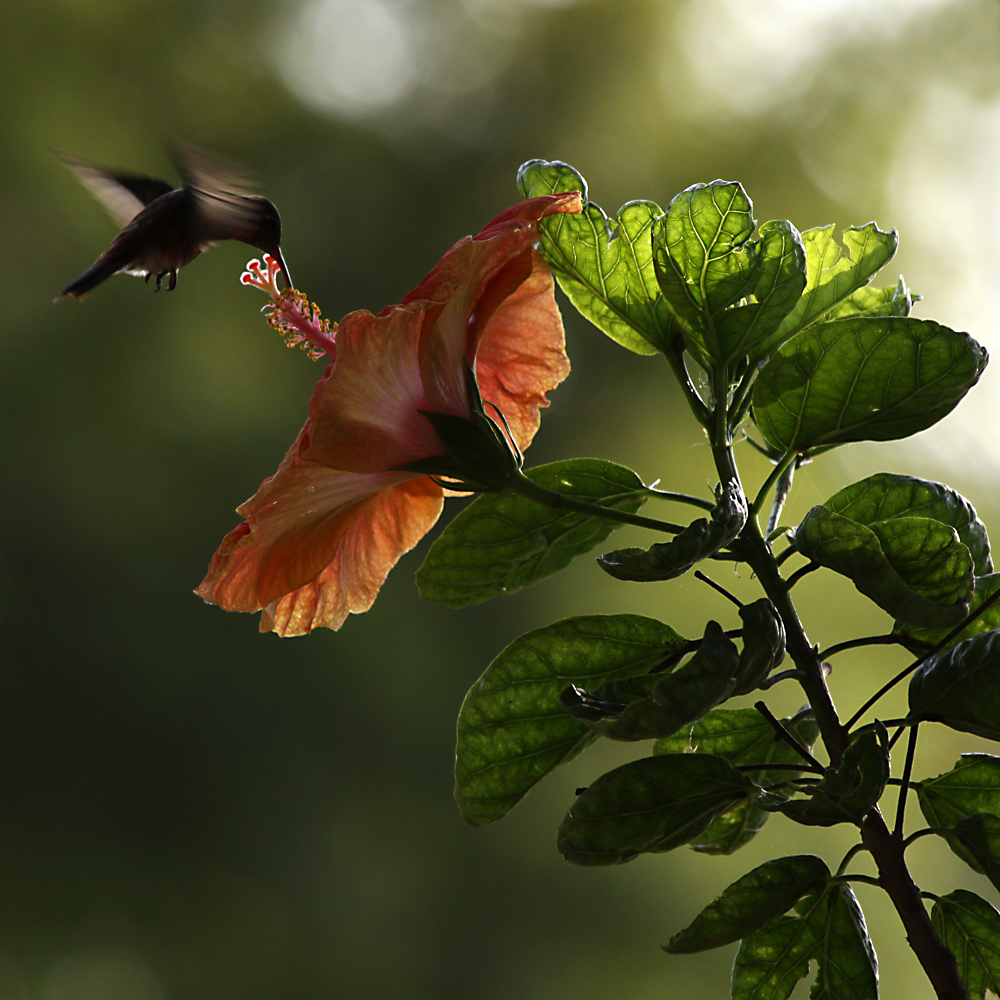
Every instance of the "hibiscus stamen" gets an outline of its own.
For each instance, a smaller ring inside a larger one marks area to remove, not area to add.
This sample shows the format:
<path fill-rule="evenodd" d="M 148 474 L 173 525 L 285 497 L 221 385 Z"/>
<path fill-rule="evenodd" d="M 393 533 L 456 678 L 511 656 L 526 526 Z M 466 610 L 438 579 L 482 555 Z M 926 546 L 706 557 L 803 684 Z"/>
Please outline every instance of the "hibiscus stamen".
<path fill-rule="evenodd" d="M 282 271 L 279 262 L 269 254 L 264 254 L 263 265 L 256 259 L 250 261 L 240 279 L 243 284 L 260 289 L 270 295 L 271 299 L 262 309 L 269 325 L 283 337 L 289 348 L 302 347 L 313 361 L 325 355 L 335 357 L 335 343 L 336 323 L 331 327 L 330 320 L 322 319 L 318 305 L 310 302 L 305 294 L 293 288 L 286 287 L 282 292 L 277 289 L 277 277 Z"/>

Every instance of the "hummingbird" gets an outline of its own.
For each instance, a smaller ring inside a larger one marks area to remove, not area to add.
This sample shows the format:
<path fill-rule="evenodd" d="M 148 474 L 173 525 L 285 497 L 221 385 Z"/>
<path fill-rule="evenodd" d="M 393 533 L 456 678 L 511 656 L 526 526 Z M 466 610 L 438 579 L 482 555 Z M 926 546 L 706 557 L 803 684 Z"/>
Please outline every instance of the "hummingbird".
<path fill-rule="evenodd" d="M 165 181 L 143 175 L 107 169 L 67 155 L 57 154 L 122 228 L 95 262 L 61 292 L 54 301 L 69 295 L 81 300 L 96 286 L 117 272 L 156 279 L 157 292 L 166 278 L 168 292 L 176 287 L 177 271 L 218 240 L 239 240 L 272 255 L 278 261 L 288 287 L 292 284 L 280 249 L 281 221 L 275 205 L 266 198 L 248 193 L 253 187 L 241 169 L 193 146 L 177 145 L 175 157 L 183 185 L 175 188 Z"/>

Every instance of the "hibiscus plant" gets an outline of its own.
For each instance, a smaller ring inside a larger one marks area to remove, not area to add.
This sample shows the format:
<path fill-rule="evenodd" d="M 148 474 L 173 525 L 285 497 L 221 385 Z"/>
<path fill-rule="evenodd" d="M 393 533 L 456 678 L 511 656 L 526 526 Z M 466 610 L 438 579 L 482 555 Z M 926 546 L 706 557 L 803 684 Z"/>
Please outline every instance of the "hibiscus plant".
<path fill-rule="evenodd" d="M 969 501 L 943 484 L 884 472 L 845 486 L 791 527 L 778 523 L 798 466 L 841 444 L 905 438 L 942 420 L 980 378 L 988 355 L 969 335 L 909 315 L 914 298 L 903 282 L 875 289 L 870 281 L 895 253 L 897 236 L 870 223 L 835 236 L 832 226 L 800 232 L 787 220 L 756 225 L 744 188 L 723 180 L 691 186 L 662 208 L 649 201 L 629 201 L 612 219 L 588 199 L 584 178 L 564 163 L 533 160 L 518 172 L 523 201 L 452 247 L 413 293 L 377 314 L 358 310 L 331 327 L 300 291 L 277 288 L 277 263 L 252 263 L 243 280 L 270 293 L 270 325 L 330 364 L 313 393 L 305 425 L 277 471 L 239 511 L 245 519 L 223 542 L 198 593 L 229 610 L 262 611 L 261 629 L 294 636 L 369 608 L 390 568 L 436 523 L 446 495 L 478 493 L 432 544 L 416 577 L 421 596 L 457 608 L 519 591 L 599 546 L 623 523 L 653 531 L 648 547 L 601 551 L 597 570 L 626 581 L 667 581 L 693 571 L 735 604 L 738 628 L 708 621 L 700 638 L 685 638 L 664 622 L 634 614 L 573 616 L 527 633 L 502 650 L 467 694 L 458 719 L 455 795 L 464 818 L 476 826 L 503 818 L 545 776 L 601 738 L 643 744 L 642 755 L 581 788 L 557 834 L 559 851 L 577 866 L 613 865 L 687 845 L 704 854 L 732 854 L 758 835 L 772 812 L 806 826 L 854 825 L 859 840 L 835 870 L 815 854 L 775 858 L 739 878 L 664 946 L 671 953 L 692 953 L 739 941 L 731 982 L 734 1000 L 784 1000 L 816 961 L 815 998 L 865 1000 L 878 996 L 877 961 L 851 882 L 872 882 L 888 894 L 938 998 L 1000 994 L 1000 912 L 964 888 L 939 897 L 916 887 L 904 856 L 916 839 L 931 834 L 1000 889 L 1000 756 L 966 753 L 948 773 L 917 781 L 911 773 L 918 731 L 929 723 L 1000 740 L 1000 574 L 994 573 L 986 530 Z M 573 305 L 604 334 L 636 354 L 664 356 L 710 445 L 719 481 L 713 496 L 691 496 L 647 487 L 633 471 L 605 459 L 579 457 L 525 470 L 522 460 L 550 391 L 569 373 L 553 279 Z M 822 651 L 809 640 L 791 597 L 797 580 L 821 568 L 844 576 L 894 621 L 887 635 L 852 638 Z M 879 643 L 902 646 L 914 659 L 844 721 L 827 687 L 830 659 L 843 650 Z M 763 701 L 725 709 L 726 701 L 780 684 L 799 685 L 806 705 L 790 718 L 777 718 Z M 713 563 L 745 565 L 761 590 L 759 599 L 744 604 L 695 567 Z M 765 453 L 774 469 L 754 491 L 742 481 L 733 451 L 741 439 Z M 900 720 L 878 717 L 880 697 L 908 677 L 910 711 Z M 650 499 L 697 509 L 698 518 L 678 524 L 639 512 Z M 904 837 L 905 810 L 912 792 L 928 825 Z M 869 853 L 878 876 L 851 873 L 860 852 Z M 899 776 L 891 776 L 890 751 L 907 734 Z M 879 803 L 890 786 L 894 813 L 887 822 Z"/>

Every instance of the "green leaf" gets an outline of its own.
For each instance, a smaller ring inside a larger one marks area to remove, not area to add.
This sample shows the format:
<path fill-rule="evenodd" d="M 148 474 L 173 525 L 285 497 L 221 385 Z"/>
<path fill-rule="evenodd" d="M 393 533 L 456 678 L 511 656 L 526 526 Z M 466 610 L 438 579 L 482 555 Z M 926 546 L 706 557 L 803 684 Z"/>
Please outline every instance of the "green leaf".
<path fill-rule="evenodd" d="M 874 288 L 869 285 L 858 289 L 827 314 L 826 320 L 847 318 L 860 315 L 869 316 L 896 316 L 905 317 L 910 314 L 913 303 L 921 300 L 921 296 L 913 294 L 907 287 L 901 275 L 897 285 L 886 288 Z"/>
<path fill-rule="evenodd" d="M 798 855 L 768 861 L 749 872 L 732 884 L 700 913 L 689 926 L 674 936 L 664 948 L 668 953 L 685 954 L 698 952 L 721 946 L 745 937 L 772 918 L 785 912 L 803 896 L 823 886 L 830 873 L 826 863 L 816 856 Z"/>
<path fill-rule="evenodd" d="M 957 838 L 975 862 L 972 867 L 986 876 L 996 888 L 1000 889 L 1000 816 L 987 813 L 981 813 L 961 820 L 954 827 Z"/>
<path fill-rule="evenodd" d="M 961 821 L 977 814 L 988 813 L 1000 814 L 1000 758 L 986 754 L 963 754 L 953 769 L 934 778 L 917 783 L 916 789 L 921 810 L 930 827 L 953 828 Z M 955 854 L 976 870 L 982 872 L 982 868 L 958 837 L 945 837 L 945 841 Z"/>
<path fill-rule="evenodd" d="M 598 558 L 598 564 L 613 577 L 621 580 L 645 582 L 668 580 L 681 576 L 699 562 L 713 555 L 736 538 L 744 527 L 748 512 L 746 500 L 737 481 L 733 480 L 726 486 L 711 513 L 711 520 L 700 518 L 690 524 L 671 541 L 652 545 L 649 549 L 629 548 L 613 551 Z"/>
<path fill-rule="evenodd" d="M 860 524 L 871 525 L 881 521 L 903 517 L 931 518 L 955 528 L 960 540 L 969 548 L 974 560 L 974 570 L 977 575 L 991 574 L 993 568 L 987 531 L 971 503 L 951 488 L 943 484 L 903 475 L 879 473 L 845 487 L 824 502 L 825 507 Z"/>
<path fill-rule="evenodd" d="M 966 615 L 974 581 L 970 550 L 960 540 L 954 528 L 928 517 L 895 517 L 865 525 L 832 511 L 822 504 L 811 509 L 795 532 L 795 543 L 800 552 L 816 562 L 849 578 L 858 590 L 898 620 L 936 626 L 955 625 Z"/>
<path fill-rule="evenodd" d="M 797 334 L 774 353 L 759 373 L 753 391 L 753 417 L 768 444 L 787 453 L 855 441 L 900 439 L 929 427 L 948 414 L 978 380 L 988 360 L 986 350 L 965 333 L 956 332 L 931 321 L 906 318 L 879 318 L 857 317 L 817 325 Z"/>
<path fill-rule="evenodd" d="M 672 314 L 659 289 L 653 269 L 650 231 L 654 221 L 663 211 L 651 201 L 632 201 L 621 207 L 613 223 L 600 207 L 589 201 L 586 180 L 569 165 L 558 161 L 530 160 L 518 171 L 518 185 L 525 198 L 579 189 L 585 204 L 583 213 L 553 215 L 539 222 L 539 251 L 553 269 L 560 286 L 580 312 L 610 338 L 638 354 L 654 354 L 658 350 L 671 351 L 676 334 Z"/>
<path fill-rule="evenodd" d="M 620 524 L 602 517 L 550 509 L 511 492 L 481 495 L 459 514 L 432 545 L 416 577 L 421 597 L 453 607 L 461 607 L 515 592 L 565 567 L 572 559 L 601 543 Z M 524 473 L 530 480 L 556 492 L 630 513 L 638 511 L 649 493 L 636 475 L 626 468 L 601 459 L 572 459 L 541 466 Z"/>
<path fill-rule="evenodd" d="M 580 795 L 560 827 L 557 848 L 572 863 L 589 866 L 625 863 L 642 853 L 668 851 L 688 842 L 706 829 L 716 815 L 747 796 L 754 787 L 752 781 L 720 758 L 705 753 L 659 755 L 631 762 L 601 776 Z"/>
<path fill-rule="evenodd" d="M 863 916 L 851 889 L 845 884 L 833 884 L 800 900 L 793 915 L 775 917 L 742 941 L 734 963 L 732 982 L 732 1000 L 787 1000 L 798 981 L 806 976 L 810 959 L 818 962 L 818 975 L 810 995 L 815 1000 L 878 1000 L 877 960 L 869 938 Z"/>
<path fill-rule="evenodd" d="M 810 994 L 811 1000 L 878 1000 L 878 967 L 876 955 L 869 936 L 862 911 L 849 884 L 830 886 L 826 893 L 827 901 L 826 912 L 817 911 L 816 921 L 823 920 L 821 942 L 814 955 L 818 963 L 817 979 Z"/>
<path fill-rule="evenodd" d="M 881 723 L 875 723 L 873 728 L 860 731 L 847 748 L 838 769 L 828 768 L 822 780 L 804 790 L 808 797 L 773 803 L 767 807 L 781 812 L 796 822 L 806 825 L 829 826 L 844 822 L 859 824 L 880 799 L 889 778 L 889 763 L 888 740 L 885 728 Z"/>
<path fill-rule="evenodd" d="M 693 185 L 674 197 L 663 216 L 654 223 L 652 238 L 654 268 L 663 294 L 676 315 L 688 346 L 706 368 L 712 362 L 727 362 L 741 336 L 738 332 L 734 344 L 722 343 L 714 318 L 727 307 L 751 293 L 760 276 L 759 248 L 750 240 L 756 224 L 752 217 L 752 203 L 740 184 L 718 180 L 710 183 Z M 777 273 L 772 281 L 779 287 L 785 287 Z"/>
<path fill-rule="evenodd" d="M 701 717 L 729 697 L 735 683 L 739 656 L 735 644 L 727 638 L 718 622 L 709 621 L 700 648 L 687 663 L 661 679 L 646 678 L 636 700 L 620 703 L 621 691 L 600 689 L 596 694 L 572 685 L 564 691 L 561 700 L 568 713 L 598 734 L 616 740 L 633 741 L 666 737 Z"/>
<path fill-rule="evenodd" d="M 767 356 L 788 338 L 778 332 L 779 324 L 799 300 L 806 283 L 805 253 L 799 232 L 787 221 L 771 221 L 760 226 L 757 250 L 760 272 L 753 290 L 752 301 L 723 311 L 718 317 L 717 334 L 727 359 L 737 359 L 747 356 L 752 364 Z"/>
<path fill-rule="evenodd" d="M 706 752 L 723 757 L 735 766 L 759 764 L 801 764 L 802 760 L 796 751 L 777 736 L 770 724 L 754 709 L 715 709 L 697 722 L 671 737 L 654 744 L 654 753 Z M 717 816 L 706 830 L 690 843 L 695 851 L 715 855 L 732 853 L 752 841 L 770 815 L 757 804 L 757 789 L 753 789 L 745 798 Z M 819 734 L 811 709 L 807 706 L 794 717 L 782 720 L 785 727 L 806 749 L 811 749 Z M 759 785 L 776 795 L 774 787 L 798 776 L 796 771 L 763 769 L 747 773 Z"/>
<path fill-rule="evenodd" d="M 807 279 L 805 290 L 795 307 L 778 327 L 778 335 L 785 340 L 831 314 L 835 307 L 869 282 L 877 271 L 889 261 L 896 251 L 898 237 L 894 229 L 890 234 L 882 231 L 872 222 L 864 226 L 845 229 L 843 233 L 843 249 L 835 242 L 833 225 L 807 230 L 801 234 L 806 256 Z"/>
<path fill-rule="evenodd" d="M 569 682 L 598 685 L 617 679 L 643 675 L 681 652 L 687 641 L 665 624 L 634 614 L 572 617 L 522 635 L 503 650 L 467 694 L 458 717 L 456 757 L 456 798 L 466 821 L 479 826 L 503 817 L 536 783 L 557 766 L 572 759 L 596 738 L 585 726 L 565 713 L 558 697 Z"/>
<path fill-rule="evenodd" d="M 785 630 L 780 617 L 771 601 L 765 597 L 740 607 L 739 614 L 743 622 L 742 637 L 743 647 L 741 651 L 737 673 L 737 682 L 733 691 L 734 695 L 746 694 L 762 685 L 772 670 L 783 662 L 785 655 Z"/>
<path fill-rule="evenodd" d="M 972 1000 L 984 1000 L 987 989 L 1000 996 L 1000 913 L 988 902 L 970 891 L 959 889 L 936 900 L 931 912 L 931 918 L 935 929 L 942 941 L 956 958 L 960 977 Z"/>
<path fill-rule="evenodd" d="M 909 684 L 910 715 L 923 720 L 938 721 L 954 729 L 996 740 L 1000 738 L 1000 631 L 991 631 L 966 640 L 927 659 L 914 673 Z"/>
<path fill-rule="evenodd" d="M 920 653 L 930 649 L 947 636 L 953 629 L 946 627 L 924 628 L 897 622 L 893 631 L 899 634 L 904 645 L 913 652 Z M 989 606 L 982 614 L 975 618 L 957 635 L 942 648 L 949 649 L 966 639 L 1000 628 L 1000 599 Z M 1000 573 L 992 573 L 988 575 L 976 578 L 968 614 L 978 610 L 1000 587 Z"/>

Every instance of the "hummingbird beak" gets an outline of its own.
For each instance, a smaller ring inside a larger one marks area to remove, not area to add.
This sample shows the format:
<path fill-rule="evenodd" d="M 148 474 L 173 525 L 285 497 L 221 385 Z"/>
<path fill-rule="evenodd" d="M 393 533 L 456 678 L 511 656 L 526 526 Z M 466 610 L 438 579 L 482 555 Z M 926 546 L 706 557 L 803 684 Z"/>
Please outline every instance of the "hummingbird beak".
<path fill-rule="evenodd" d="M 288 269 L 280 249 L 280 247 L 276 247 L 273 256 L 277 259 L 283 274 L 287 289 L 294 287 L 291 280 Z"/>

